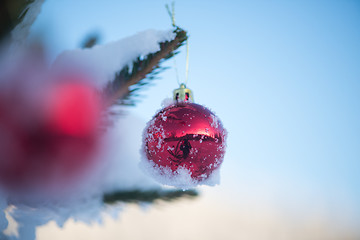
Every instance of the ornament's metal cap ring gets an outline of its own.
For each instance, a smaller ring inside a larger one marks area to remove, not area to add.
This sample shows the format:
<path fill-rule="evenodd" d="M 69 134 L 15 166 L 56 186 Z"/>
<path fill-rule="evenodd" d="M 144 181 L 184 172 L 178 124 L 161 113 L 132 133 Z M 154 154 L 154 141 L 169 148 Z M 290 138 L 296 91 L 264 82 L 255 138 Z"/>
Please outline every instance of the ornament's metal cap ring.
<path fill-rule="evenodd" d="M 173 92 L 174 96 L 174 100 L 176 100 L 178 102 L 194 102 L 192 91 L 190 89 L 186 88 L 186 85 L 181 83 L 180 88 L 174 90 Z"/>

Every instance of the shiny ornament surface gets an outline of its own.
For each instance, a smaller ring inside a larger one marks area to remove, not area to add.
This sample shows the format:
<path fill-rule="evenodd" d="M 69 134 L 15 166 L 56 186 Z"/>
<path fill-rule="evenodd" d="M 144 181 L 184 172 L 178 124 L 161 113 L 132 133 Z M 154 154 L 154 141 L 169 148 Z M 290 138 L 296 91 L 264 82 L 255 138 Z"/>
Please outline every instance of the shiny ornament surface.
<path fill-rule="evenodd" d="M 225 152 L 225 144 L 226 132 L 218 118 L 208 109 L 198 104 L 187 102 L 181 102 L 169 106 L 160 111 L 149 123 L 144 136 L 144 149 L 147 159 L 159 170 L 159 174 L 165 174 L 166 171 L 176 174 L 179 168 L 188 170 L 192 179 L 198 182 L 205 180 L 213 173 L 213 171 L 219 168 L 223 160 Z"/>

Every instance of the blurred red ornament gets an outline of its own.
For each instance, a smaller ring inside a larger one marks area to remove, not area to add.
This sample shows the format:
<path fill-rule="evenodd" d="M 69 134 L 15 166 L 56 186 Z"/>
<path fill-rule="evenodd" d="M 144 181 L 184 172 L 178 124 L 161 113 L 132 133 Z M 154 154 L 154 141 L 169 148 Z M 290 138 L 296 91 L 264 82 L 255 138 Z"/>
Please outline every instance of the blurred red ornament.
<path fill-rule="evenodd" d="M 150 122 L 145 132 L 144 147 L 147 158 L 155 168 L 169 168 L 174 175 L 179 167 L 189 170 L 192 179 L 199 181 L 205 180 L 211 175 L 214 170 L 219 168 L 225 153 L 225 141 L 226 133 L 219 119 L 208 109 L 200 105 L 186 101 L 183 101 L 167 107 L 160 111 Z M 191 95 L 185 94 L 184 100 L 189 100 Z"/>
<path fill-rule="evenodd" d="M 65 135 L 81 137 L 90 136 L 96 134 L 98 130 L 98 126 L 101 112 L 101 105 L 99 93 L 91 86 L 82 82 L 73 81 L 57 84 L 53 89 L 49 91 L 47 107 L 47 116 L 51 129 L 59 134 L 65 134 Z"/>
<path fill-rule="evenodd" d="M 58 82 L 43 91 L 39 90 L 37 99 L 27 99 L 15 90 L 13 94 L 6 94 L 0 93 L 0 184 L 7 189 L 12 191 L 37 190 L 41 189 L 55 191 L 54 186 L 63 187 L 70 185 L 92 166 L 93 155 L 97 149 L 99 125 L 101 113 L 101 101 L 100 96 L 92 86 L 81 81 L 74 81 L 69 81 Z"/>

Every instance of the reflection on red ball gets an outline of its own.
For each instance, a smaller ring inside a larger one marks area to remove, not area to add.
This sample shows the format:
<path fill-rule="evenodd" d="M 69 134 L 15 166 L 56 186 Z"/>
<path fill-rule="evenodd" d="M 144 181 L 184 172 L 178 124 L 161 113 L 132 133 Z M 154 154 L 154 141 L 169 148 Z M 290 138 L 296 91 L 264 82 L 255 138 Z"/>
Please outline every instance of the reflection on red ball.
<path fill-rule="evenodd" d="M 157 167 L 170 169 L 174 173 L 181 167 L 189 170 L 191 176 L 194 180 L 201 181 L 207 179 L 215 169 L 219 168 L 225 153 L 225 141 L 226 133 L 220 121 L 210 110 L 200 105 L 193 103 L 186 103 L 184 102 L 169 106 L 160 111 L 153 119 L 146 130 L 145 139 L 145 152 L 148 159 Z"/>
<path fill-rule="evenodd" d="M 17 92 L 0 96 L 0 185 L 8 190 L 20 192 L 25 190 L 29 191 L 43 189 L 57 191 L 52 187 L 64 187 L 71 184 L 84 173 L 93 164 L 92 160 L 98 144 L 98 134 L 101 111 L 101 104 L 100 97 L 93 87 L 82 82 L 71 81 L 54 84 L 43 92 L 37 93 L 42 96 L 38 98 L 44 100 L 40 103 L 33 99 L 24 98 Z"/>

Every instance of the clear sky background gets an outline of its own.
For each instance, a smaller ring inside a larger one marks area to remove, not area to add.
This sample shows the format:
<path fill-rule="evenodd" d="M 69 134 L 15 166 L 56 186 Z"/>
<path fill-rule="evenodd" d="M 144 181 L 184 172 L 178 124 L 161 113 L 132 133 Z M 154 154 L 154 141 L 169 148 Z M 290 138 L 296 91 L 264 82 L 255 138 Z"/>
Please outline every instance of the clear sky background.
<path fill-rule="evenodd" d="M 229 132 L 227 152 L 221 174 L 222 185 L 212 188 L 203 188 L 201 200 L 208 204 L 206 212 L 215 218 L 221 216 L 212 212 L 224 205 L 232 206 L 234 221 L 241 221 L 236 217 L 243 216 L 244 223 L 254 216 L 262 217 L 254 212 L 266 212 L 265 222 L 276 222 L 275 215 L 284 214 L 284 222 L 317 217 L 330 223 L 327 227 L 343 225 L 346 233 L 360 225 L 360 2 L 355 0 L 330 1 L 196 1 L 184 0 L 176 2 L 176 23 L 189 32 L 190 62 L 188 87 L 193 90 L 196 102 L 210 108 L 218 115 Z M 161 0 L 107 1 L 62 1 L 48 0 L 43 5 L 42 12 L 32 28 L 31 38 L 42 35 L 50 48 L 49 60 L 53 60 L 62 50 L 78 48 L 86 35 L 95 31 L 101 35 L 101 43 L 108 43 L 150 28 L 165 30 L 172 26 L 164 5 L 171 2 Z M 143 120 L 144 126 L 135 126 L 141 130 L 161 105 L 163 99 L 171 96 L 172 90 L 178 87 L 174 68 L 161 73 L 159 80 L 142 92 L 142 98 L 137 106 L 130 109 L 129 113 Z M 175 60 L 180 78 L 185 79 L 185 46 Z M 199 203 L 186 202 L 187 208 L 175 207 L 171 210 L 163 209 L 164 214 L 192 209 L 194 216 L 201 217 L 194 207 Z M 139 212 L 122 216 L 124 223 L 118 222 L 118 227 L 126 225 L 126 221 Z M 165 65 L 173 67 L 175 63 L 171 60 Z M 269 239 L 258 237 L 248 235 L 250 239 Z M 141 146 L 140 137 L 133 144 Z"/>

